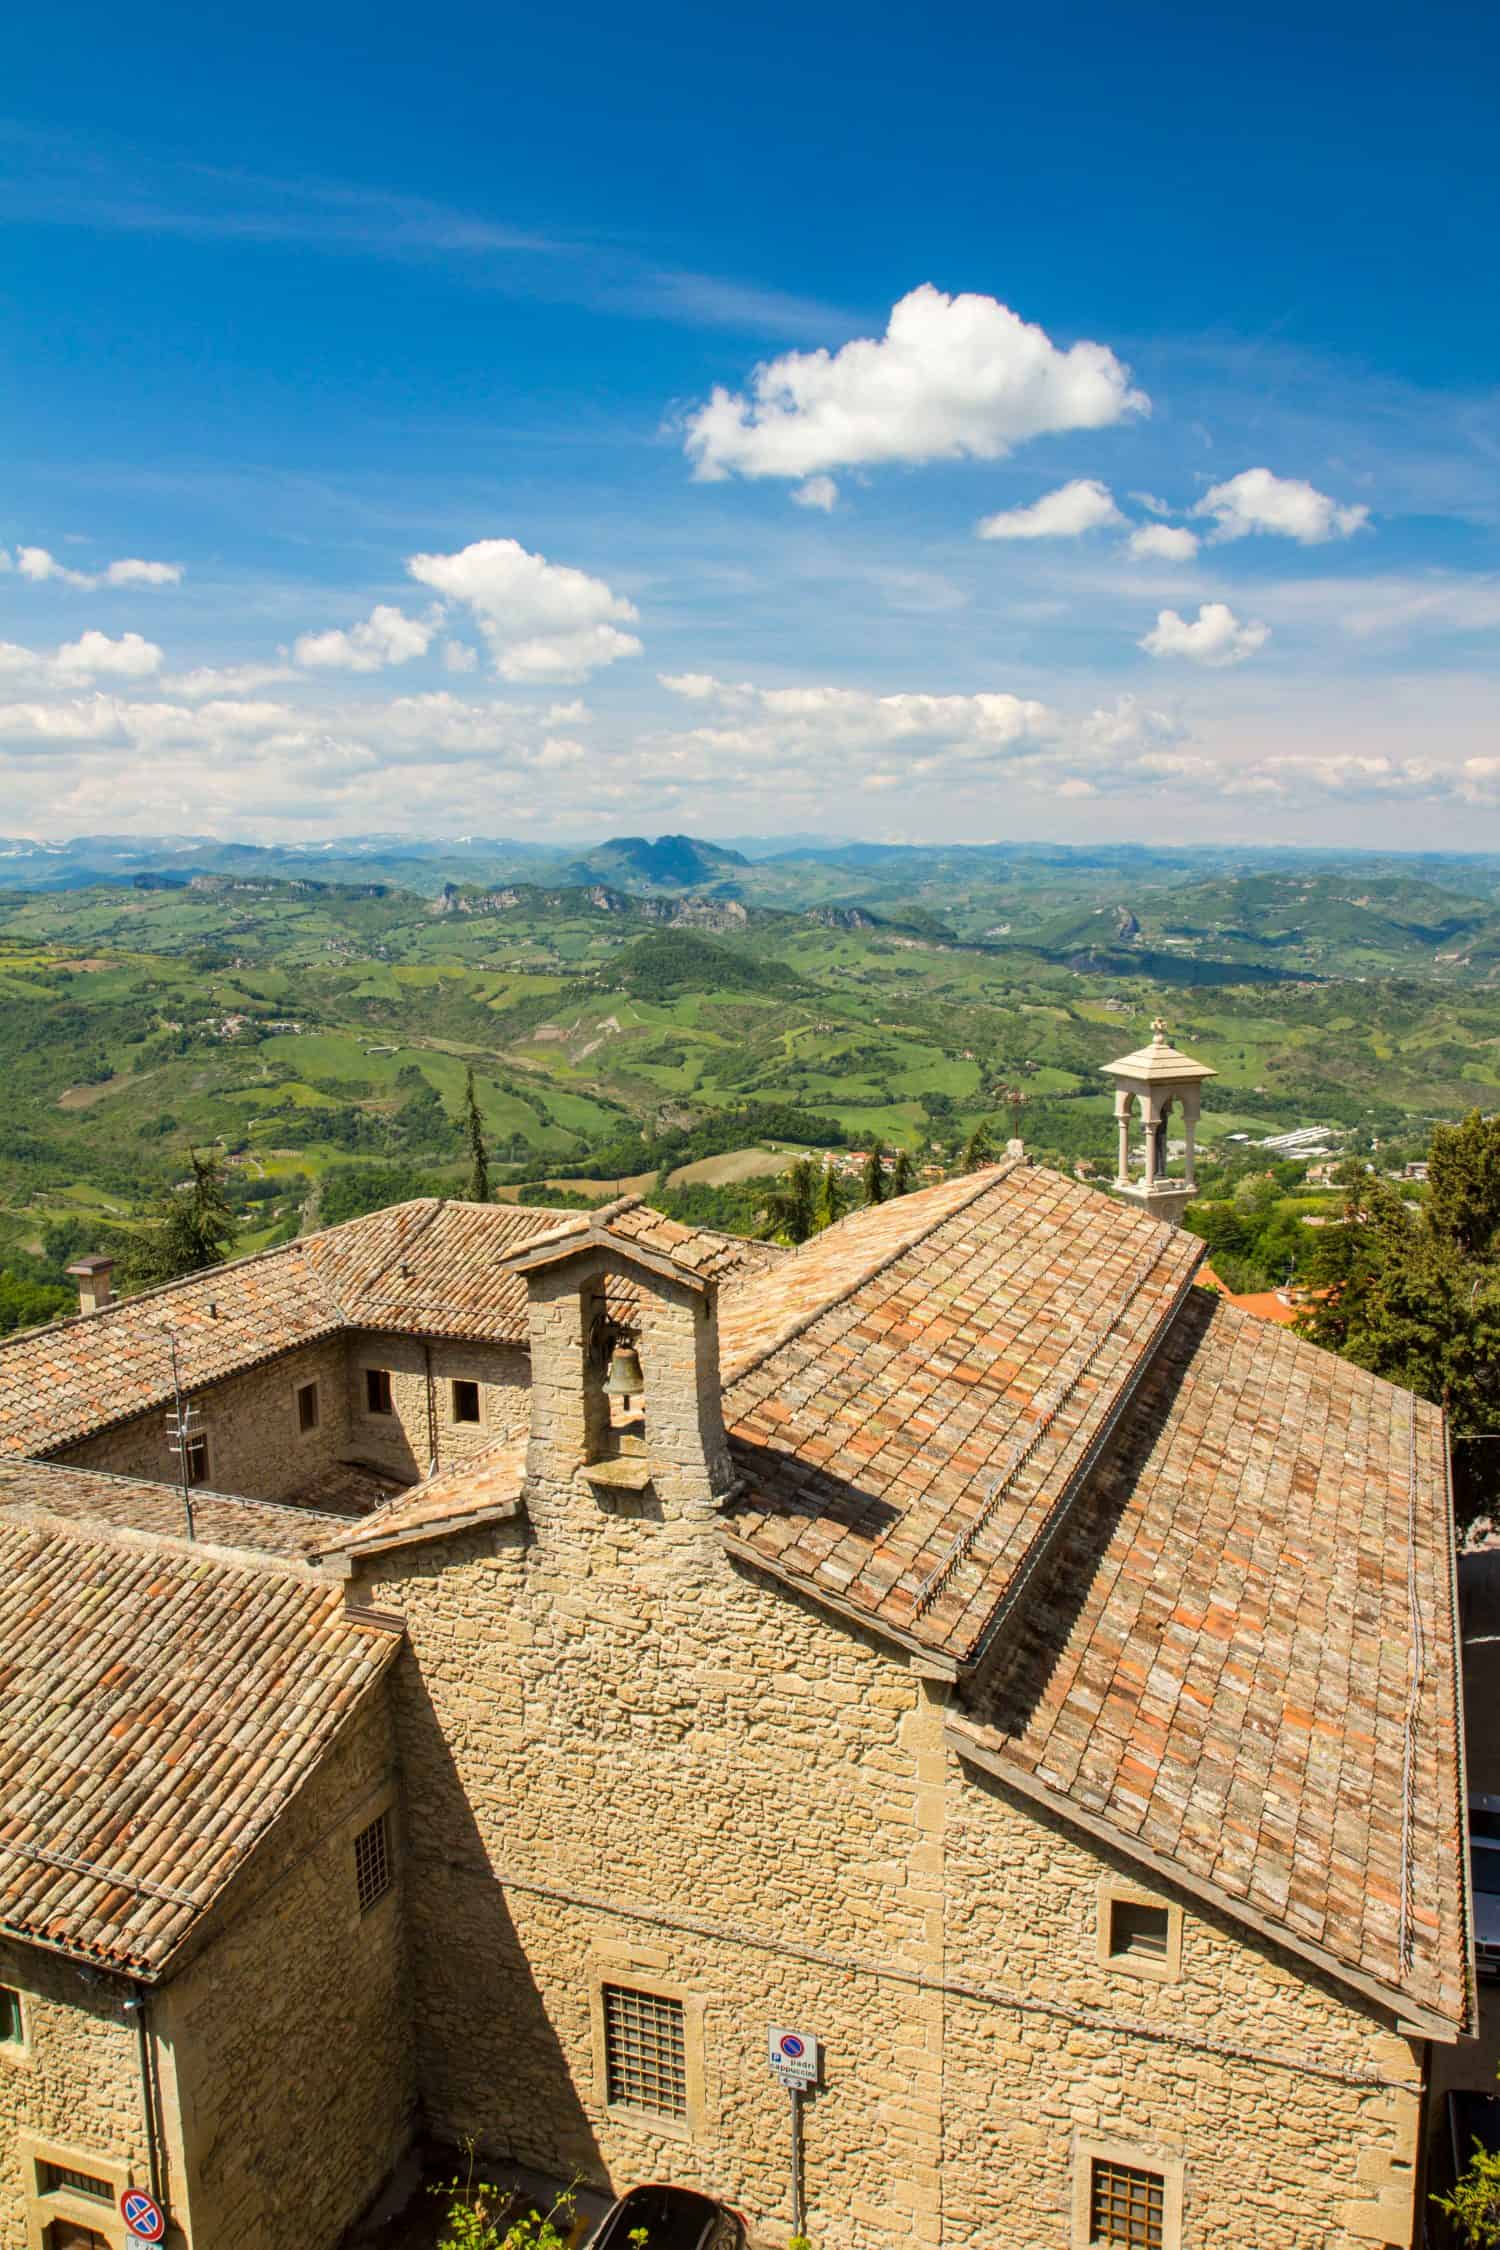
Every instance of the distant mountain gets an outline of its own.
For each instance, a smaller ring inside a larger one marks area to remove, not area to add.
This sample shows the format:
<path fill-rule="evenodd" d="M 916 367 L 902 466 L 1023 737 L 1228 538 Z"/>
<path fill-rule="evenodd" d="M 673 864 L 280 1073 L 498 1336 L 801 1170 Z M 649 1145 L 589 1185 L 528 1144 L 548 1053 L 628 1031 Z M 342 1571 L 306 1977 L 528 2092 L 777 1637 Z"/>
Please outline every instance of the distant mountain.
<path fill-rule="evenodd" d="M 570 883 L 601 882 L 628 885 L 632 882 L 672 888 L 691 888 L 733 877 L 737 872 L 748 869 L 750 862 L 738 851 L 684 835 L 663 835 L 652 841 L 642 837 L 616 837 L 569 863 L 562 879 Z"/>

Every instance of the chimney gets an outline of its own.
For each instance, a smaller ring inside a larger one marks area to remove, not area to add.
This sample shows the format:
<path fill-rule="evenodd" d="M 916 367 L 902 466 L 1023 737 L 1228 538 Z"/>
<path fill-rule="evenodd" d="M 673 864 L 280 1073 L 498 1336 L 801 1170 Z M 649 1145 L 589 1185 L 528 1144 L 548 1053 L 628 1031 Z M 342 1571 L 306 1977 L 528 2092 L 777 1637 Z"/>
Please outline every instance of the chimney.
<path fill-rule="evenodd" d="M 100 1253 L 81 1257 L 67 1269 L 69 1275 L 77 1279 L 79 1285 L 80 1313 L 87 1314 L 103 1309 L 113 1301 L 111 1282 L 113 1259 Z"/>

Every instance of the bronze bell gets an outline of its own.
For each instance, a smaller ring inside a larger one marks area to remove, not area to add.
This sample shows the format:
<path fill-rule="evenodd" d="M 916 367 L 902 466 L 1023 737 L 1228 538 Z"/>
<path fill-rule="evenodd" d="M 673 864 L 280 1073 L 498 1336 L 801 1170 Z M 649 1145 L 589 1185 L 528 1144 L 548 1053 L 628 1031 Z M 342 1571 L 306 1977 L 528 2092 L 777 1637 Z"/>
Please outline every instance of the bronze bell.
<path fill-rule="evenodd" d="M 607 1395 L 623 1399 L 642 1394 L 645 1388 L 644 1378 L 638 1354 L 632 1344 L 618 1344 L 614 1350 L 604 1388 Z"/>

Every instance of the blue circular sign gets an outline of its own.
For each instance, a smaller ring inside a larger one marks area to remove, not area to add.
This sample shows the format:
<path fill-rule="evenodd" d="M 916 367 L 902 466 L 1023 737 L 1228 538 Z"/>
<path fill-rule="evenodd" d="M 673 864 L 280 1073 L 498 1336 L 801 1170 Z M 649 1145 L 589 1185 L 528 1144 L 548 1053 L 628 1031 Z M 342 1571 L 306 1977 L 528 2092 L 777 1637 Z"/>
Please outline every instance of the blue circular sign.
<path fill-rule="evenodd" d="M 142 2189 L 130 2188 L 121 2195 L 119 2206 L 123 2219 L 133 2235 L 147 2243 L 159 2243 L 164 2239 L 166 2224 L 164 2214 L 152 2196 Z"/>
<path fill-rule="evenodd" d="M 795 2034 L 789 2032 L 780 2039 L 780 2051 L 791 2060 L 801 2059 L 805 2051 L 803 2040 Z"/>

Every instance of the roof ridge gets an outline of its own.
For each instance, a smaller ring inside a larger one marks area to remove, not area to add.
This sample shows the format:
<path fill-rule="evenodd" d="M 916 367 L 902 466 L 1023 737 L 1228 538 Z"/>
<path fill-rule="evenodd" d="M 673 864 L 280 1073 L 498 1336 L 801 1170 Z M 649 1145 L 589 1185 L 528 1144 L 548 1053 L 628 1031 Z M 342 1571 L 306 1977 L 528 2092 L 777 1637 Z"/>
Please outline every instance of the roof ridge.
<path fill-rule="evenodd" d="M 947 1221 L 967 1210 L 984 1194 L 1023 1166 L 1024 1160 L 1018 1156 L 975 1176 L 978 1183 L 972 1191 L 929 1219 L 914 1232 L 904 1233 L 893 1246 L 866 1260 L 853 1276 L 810 1310 L 797 1316 L 721 1374 L 721 1391 L 725 1391 L 851 1296 Z M 785 1279 L 786 1266 L 768 1268 L 768 1274 Z"/>

